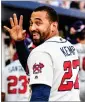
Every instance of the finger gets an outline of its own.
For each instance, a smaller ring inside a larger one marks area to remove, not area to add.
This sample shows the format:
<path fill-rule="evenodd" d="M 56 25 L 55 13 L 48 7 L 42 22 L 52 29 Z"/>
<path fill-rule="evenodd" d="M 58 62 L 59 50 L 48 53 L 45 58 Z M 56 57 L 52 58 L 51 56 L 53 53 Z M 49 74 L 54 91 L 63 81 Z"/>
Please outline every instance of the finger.
<path fill-rule="evenodd" d="M 25 34 L 26 32 L 26 30 L 23 30 L 22 34 Z"/>
<path fill-rule="evenodd" d="M 9 33 L 11 29 L 6 26 L 3 26 L 5 30 L 7 30 Z"/>
<path fill-rule="evenodd" d="M 22 29 L 23 21 L 23 16 L 21 14 L 19 22 L 19 25 Z"/>
<path fill-rule="evenodd" d="M 16 14 L 15 13 L 13 14 L 14 20 L 14 24 L 17 25 L 18 25 L 18 22 Z"/>
<path fill-rule="evenodd" d="M 14 27 L 14 23 L 12 18 L 10 16 L 10 21 L 11 27 Z"/>

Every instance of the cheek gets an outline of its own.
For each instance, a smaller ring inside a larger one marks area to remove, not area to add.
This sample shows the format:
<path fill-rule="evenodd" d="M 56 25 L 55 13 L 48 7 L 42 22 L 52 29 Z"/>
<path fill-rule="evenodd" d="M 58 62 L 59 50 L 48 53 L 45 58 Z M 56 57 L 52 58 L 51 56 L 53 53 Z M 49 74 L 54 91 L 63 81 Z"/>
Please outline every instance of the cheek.
<path fill-rule="evenodd" d="M 31 31 L 31 27 L 28 28 L 29 32 Z"/>
<path fill-rule="evenodd" d="M 40 30 L 41 33 L 47 33 L 48 32 L 48 28 L 46 27 L 42 27 Z"/>
<path fill-rule="evenodd" d="M 47 28 L 46 26 L 44 30 L 43 30 L 45 33 L 46 34 L 50 33 L 51 30 L 49 26 L 47 26 Z"/>

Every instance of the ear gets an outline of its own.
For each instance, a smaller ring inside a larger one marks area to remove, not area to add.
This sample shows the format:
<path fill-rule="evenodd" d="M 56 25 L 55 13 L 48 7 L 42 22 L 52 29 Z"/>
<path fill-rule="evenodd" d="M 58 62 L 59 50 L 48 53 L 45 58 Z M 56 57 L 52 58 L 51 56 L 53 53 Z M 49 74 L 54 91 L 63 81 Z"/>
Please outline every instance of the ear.
<path fill-rule="evenodd" d="M 57 30 L 58 28 L 58 23 L 57 22 L 53 22 L 51 25 L 51 31 L 53 32 Z"/>

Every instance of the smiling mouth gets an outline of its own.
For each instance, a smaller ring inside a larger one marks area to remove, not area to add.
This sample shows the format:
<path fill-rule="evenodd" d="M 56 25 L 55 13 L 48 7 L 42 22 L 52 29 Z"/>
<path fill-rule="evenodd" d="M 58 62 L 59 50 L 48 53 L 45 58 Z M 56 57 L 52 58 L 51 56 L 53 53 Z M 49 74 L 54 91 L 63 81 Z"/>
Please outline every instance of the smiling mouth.
<path fill-rule="evenodd" d="M 39 39 L 39 34 L 38 33 L 34 33 L 33 35 L 33 39 Z"/>

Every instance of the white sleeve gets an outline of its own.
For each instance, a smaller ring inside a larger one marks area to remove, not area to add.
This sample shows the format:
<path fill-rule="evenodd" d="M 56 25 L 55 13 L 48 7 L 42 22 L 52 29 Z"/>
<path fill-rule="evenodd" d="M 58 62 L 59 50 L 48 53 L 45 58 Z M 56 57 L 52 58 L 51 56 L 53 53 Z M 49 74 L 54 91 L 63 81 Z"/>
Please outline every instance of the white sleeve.
<path fill-rule="evenodd" d="M 27 62 L 29 70 L 30 76 L 30 84 L 29 82 L 30 86 L 32 84 L 43 84 L 47 85 L 52 86 L 53 76 L 53 75 L 52 60 L 49 54 L 48 54 L 44 52 L 36 52 L 32 53 L 29 57 Z"/>
<path fill-rule="evenodd" d="M 1 78 L 2 82 L 1 86 L 2 84 L 1 91 L 1 92 L 6 93 L 6 76 L 5 69 L 6 71 L 5 67 L 2 72 L 2 77 Z"/>

